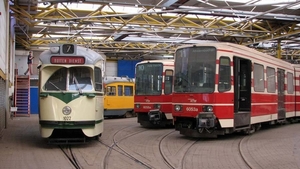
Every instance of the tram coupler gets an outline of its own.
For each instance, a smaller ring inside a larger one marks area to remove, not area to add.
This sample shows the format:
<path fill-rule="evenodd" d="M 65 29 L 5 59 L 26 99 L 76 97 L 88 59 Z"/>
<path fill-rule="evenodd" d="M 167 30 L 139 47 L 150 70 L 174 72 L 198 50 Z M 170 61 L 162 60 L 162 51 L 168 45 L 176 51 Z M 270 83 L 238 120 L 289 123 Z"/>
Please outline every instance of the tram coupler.
<path fill-rule="evenodd" d="M 162 117 L 162 115 L 161 111 L 158 110 L 160 109 L 153 109 L 155 110 L 150 110 L 148 113 L 149 121 L 155 124 L 157 124 L 161 121 Z"/>
<path fill-rule="evenodd" d="M 197 123 L 198 128 L 214 128 L 216 123 L 216 117 L 213 112 L 202 112 L 198 114 L 197 118 L 197 122 L 198 124 Z"/>

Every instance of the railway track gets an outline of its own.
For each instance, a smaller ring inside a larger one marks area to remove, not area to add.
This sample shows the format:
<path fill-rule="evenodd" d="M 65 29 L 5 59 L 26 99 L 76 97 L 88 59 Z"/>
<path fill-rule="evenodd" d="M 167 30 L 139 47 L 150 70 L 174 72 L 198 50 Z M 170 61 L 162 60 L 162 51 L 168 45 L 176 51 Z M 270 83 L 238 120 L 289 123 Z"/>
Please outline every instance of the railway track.
<path fill-rule="evenodd" d="M 246 136 L 242 138 L 239 142 L 238 146 L 239 154 L 240 154 L 242 159 L 246 165 L 249 169 L 253 169 L 253 165 L 252 167 L 251 164 L 247 159 L 247 158 L 244 153 L 242 149 L 243 143 L 245 140 L 249 138 L 249 137 Z"/>
<path fill-rule="evenodd" d="M 117 131 L 112 135 L 112 143 L 110 144 L 104 143 L 100 140 L 98 140 L 101 144 L 108 148 L 108 149 L 104 156 L 103 161 L 103 169 L 111 168 L 110 165 L 111 165 L 109 160 L 111 156 L 113 151 L 116 152 L 122 156 L 126 157 L 128 160 L 132 161 L 139 166 L 141 166 L 137 168 L 154 169 L 158 167 L 151 162 L 147 161 L 147 157 L 142 156 L 142 154 L 136 154 L 123 148 L 121 143 L 125 140 L 138 134 L 149 131 L 144 129 L 125 134 L 127 132 L 131 130 L 132 126 L 129 126 Z M 188 143 L 182 150 L 181 158 L 175 164 L 174 158 L 172 163 L 172 157 L 165 154 L 166 150 L 167 138 L 171 135 L 177 131 L 169 131 L 160 136 L 159 135 L 158 146 L 158 150 L 161 156 L 159 159 L 165 163 L 165 167 L 163 168 L 174 169 L 179 168 L 183 169 L 189 166 L 185 166 L 185 162 L 191 155 L 194 145 L 199 142 L 200 139 L 194 140 Z M 246 168 L 253 169 L 255 168 L 253 164 L 251 164 L 251 157 L 245 150 L 246 145 L 251 135 L 249 136 L 245 136 L 236 140 L 238 152 L 237 152 L 240 156 Z M 83 169 L 75 155 L 72 150 L 71 145 L 59 145 L 59 147 L 75 169 Z M 208 140 L 203 140 L 205 144 Z M 123 134 L 125 136 L 120 136 Z"/>
<path fill-rule="evenodd" d="M 163 136 L 161 140 L 159 142 L 159 151 L 166 165 L 171 169 L 175 169 L 176 167 L 174 166 L 163 152 L 163 144 L 162 144 L 166 137 L 175 132 L 175 131 L 176 130 L 172 131 Z"/>
<path fill-rule="evenodd" d="M 63 146 L 59 145 L 59 147 L 64 154 L 70 162 L 73 165 L 75 169 L 83 169 L 80 164 L 72 150 L 72 149 L 71 145 L 65 145 Z"/>
<path fill-rule="evenodd" d="M 145 168 L 150 169 L 154 167 L 142 161 L 137 158 L 129 152 L 119 146 L 119 143 L 124 140 L 135 135 L 145 131 L 145 130 L 135 132 L 128 135 L 127 135 L 121 139 L 117 140 L 116 139 L 117 134 L 124 130 L 129 128 L 133 126 L 128 126 L 130 127 L 126 127 L 121 130 L 118 130 L 118 131 L 114 133 L 113 138 L 113 143 L 110 145 L 108 145 L 100 141 L 99 142 L 109 148 L 104 158 L 103 169 L 107 169 L 109 164 L 109 158 L 111 154 L 112 151 L 119 152 L 117 153 L 121 154 L 131 160 L 132 160 L 136 163 L 144 167 Z"/>
<path fill-rule="evenodd" d="M 103 144 L 109 148 L 104 158 L 104 164 L 103 168 L 105 169 L 108 168 L 109 164 L 109 159 L 112 152 L 113 151 L 117 152 L 125 156 L 129 159 L 133 161 L 144 168 L 151 169 L 156 168 L 158 168 L 153 165 L 154 162 L 150 164 L 150 162 L 145 162 L 145 160 L 148 157 L 145 157 L 140 154 L 138 156 L 128 151 L 121 146 L 121 142 L 127 139 L 143 132 L 148 131 L 148 130 L 144 129 L 146 130 L 139 131 L 126 135 L 126 136 L 119 139 L 116 138 L 118 134 L 126 129 L 131 128 L 129 127 L 126 128 L 123 128 L 123 129 L 116 132 L 113 136 L 113 143 L 110 145 L 104 144 L 104 143 L 100 141 L 102 145 Z M 162 158 L 161 157 L 162 160 L 169 169 L 175 169 L 176 167 L 167 157 L 163 152 L 163 141 L 170 135 L 175 132 L 174 130 L 170 132 L 168 132 L 160 137 L 160 139 L 158 143 L 158 146 L 159 152 Z M 141 157 L 144 158 L 144 159 L 141 159 Z"/>

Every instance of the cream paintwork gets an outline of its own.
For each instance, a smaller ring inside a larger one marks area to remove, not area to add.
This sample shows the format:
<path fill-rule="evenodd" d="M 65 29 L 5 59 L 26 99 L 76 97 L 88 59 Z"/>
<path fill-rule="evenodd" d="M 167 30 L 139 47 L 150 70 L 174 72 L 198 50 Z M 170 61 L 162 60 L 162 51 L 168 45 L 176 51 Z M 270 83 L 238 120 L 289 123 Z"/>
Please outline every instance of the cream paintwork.
<path fill-rule="evenodd" d="M 269 115 L 265 115 L 259 116 L 251 117 L 251 124 L 261 123 L 266 122 L 274 121 L 278 119 L 278 114 L 267 114 Z M 234 124 L 233 119 L 220 119 L 219 121 L 222 128 L 230 128 L 234 127 Z M 286 115 L 287 119 L 289 117 L 293 117 L 295 116 L 295 112 L 287 112 Z M 299 114 L 300 114 L 300 112 L 296 112 Z"/>

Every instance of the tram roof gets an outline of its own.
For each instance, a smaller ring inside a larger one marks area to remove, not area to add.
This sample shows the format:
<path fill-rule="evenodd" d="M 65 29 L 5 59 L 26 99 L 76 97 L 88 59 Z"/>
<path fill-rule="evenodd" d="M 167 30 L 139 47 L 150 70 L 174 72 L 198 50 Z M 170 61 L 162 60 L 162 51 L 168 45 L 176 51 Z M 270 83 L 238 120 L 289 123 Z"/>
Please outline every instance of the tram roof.
<path fill-rule="evenodd" d="M 181 49 L 183 48 L 192 47 L 209 46 L 213 46 L 217 48 L 227 49 L 225 50 L 236 52 L 241 54 L 241 53 L 249 58 L 249 59 L 254 58 L 267 61 L 267 60 L 271 63 L 275 64 L 275 62 L 280 63 L 282 67 L 282 65 L 287 65 L 291 64 L 289 63 L 288 62 L 272 56 L 262 52 L 256 50 L 252 48 L 250 48 L 246 46 L 232 43 L 224 42 L 206 42 L 208 43 L 203 43 L 188 45 L 184 45 L 178 48 L 176 51 Z M 251 55 L 253 55 L 253 57 L 248 57 Z"/>
<path fill-rule="evenodd" d="M 51 53 L 50 49 L 48 50 L 46 50 L 39 55 L 39 58 L 43 65 L 44 64 L 51 64 L 51 62 L 50 60 L 52 56 L 71 57 L 69 56 L 84 56 L 85 58 L 85 64 L 94 64 L 98 62 L 99 61 L 104 60 L 102 61 L 106 60 L 106 57 L 104 53 L 99 53 L 92 50 L 88 48 L 80 47 L 82 46 L 77 46 L 77 51 L 76 55 L 72 54 L 65 55 L 57 54 L 57 53 L 55 54 Z"/>
<path fill-rule="evenodd" d="M 174 59 L 169 59 L 165 60 L 161 59 L 163 60 L 144 60 L 140 62 L 136 63 L 138 64 L 145 63 L 174 63 Z"/>
<path fill-rule="evenodd" d="M 238 50 L 246 52 L 246 51 L 250 53 L 254 53 L 258 55 L 266 57 L 271 57 L 269 58 L 273 59 L 275 58 L 267 54 L 256 50 L 252 48 L 250 48 L 246 46 L 236 44 L 232 43 L 224 42 L 206 42 L 208 43 L 203 43 L 187 45 L 184 45 L 176 49 L 179 50 L 183 48 L 193 47 L 208 46 L 213 46 L 217 48 L 223 48 L 225 49 L 235 51 L 233 50 Z"/>
<path fill-rule="evenodd" d="M 135 79 L 134 78 L 124 77 L 109 76 L 105 76 L 103 79 L 104 83 L 107 84 L 115 82 L 135 82 Z"/>

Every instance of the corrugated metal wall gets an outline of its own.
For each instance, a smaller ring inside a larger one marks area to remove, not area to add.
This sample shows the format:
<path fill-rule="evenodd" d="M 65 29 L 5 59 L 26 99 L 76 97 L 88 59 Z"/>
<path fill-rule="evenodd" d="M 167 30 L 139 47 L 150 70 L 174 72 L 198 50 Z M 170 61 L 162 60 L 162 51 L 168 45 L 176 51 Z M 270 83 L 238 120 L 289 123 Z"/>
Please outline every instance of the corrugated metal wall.
<path fill-rule="evenodd" d="M 39 102 L 38 87 L 38 80 L 37 78 L 35 79 L 31 79 L 30 82 L 30 113 L 33 114 L 37 114 L 39 113 L 38 106 Z"/>
<path fill-rule="evenodd" d="M 39 100 L 38 91 L 38 87 L 36 86 L 31 86 L 30 89 L 30 113 L 33 114 L 37 114 L 39 113 L 38 106 L 39 102 L 38 98 Z"/>
<path fill-rule="evenodd" d="M 122 77 L 123 76 L 127 76 L 131 78 L 134 78 L 135 76 L 135 67 L 136 63 L 140 62 L 140 60 L 118 60 L 118 76 Z"/>
<path fill-rule="evenodd" d="M 142 60 L 120 60 L 116 61 L 106 61 L 105 70 L 105 76 L 119 76 L 117 77 L 127 76 L 131 78 L 134 78 L 135 76 L 135 67 L 136 63 L 140 62 Z"/>
<path fill-rule="evenodd" d="M 2 131 L 5 127 L 6 118 L 5 113 L 5 96 L 4 98 L 6 90 L 5 84 L 6 86 L 5 79 L 4 81 L 1 77 L 0 80 L 0 97 L 1 95 L 0 100 L 0 135 Z"/>

